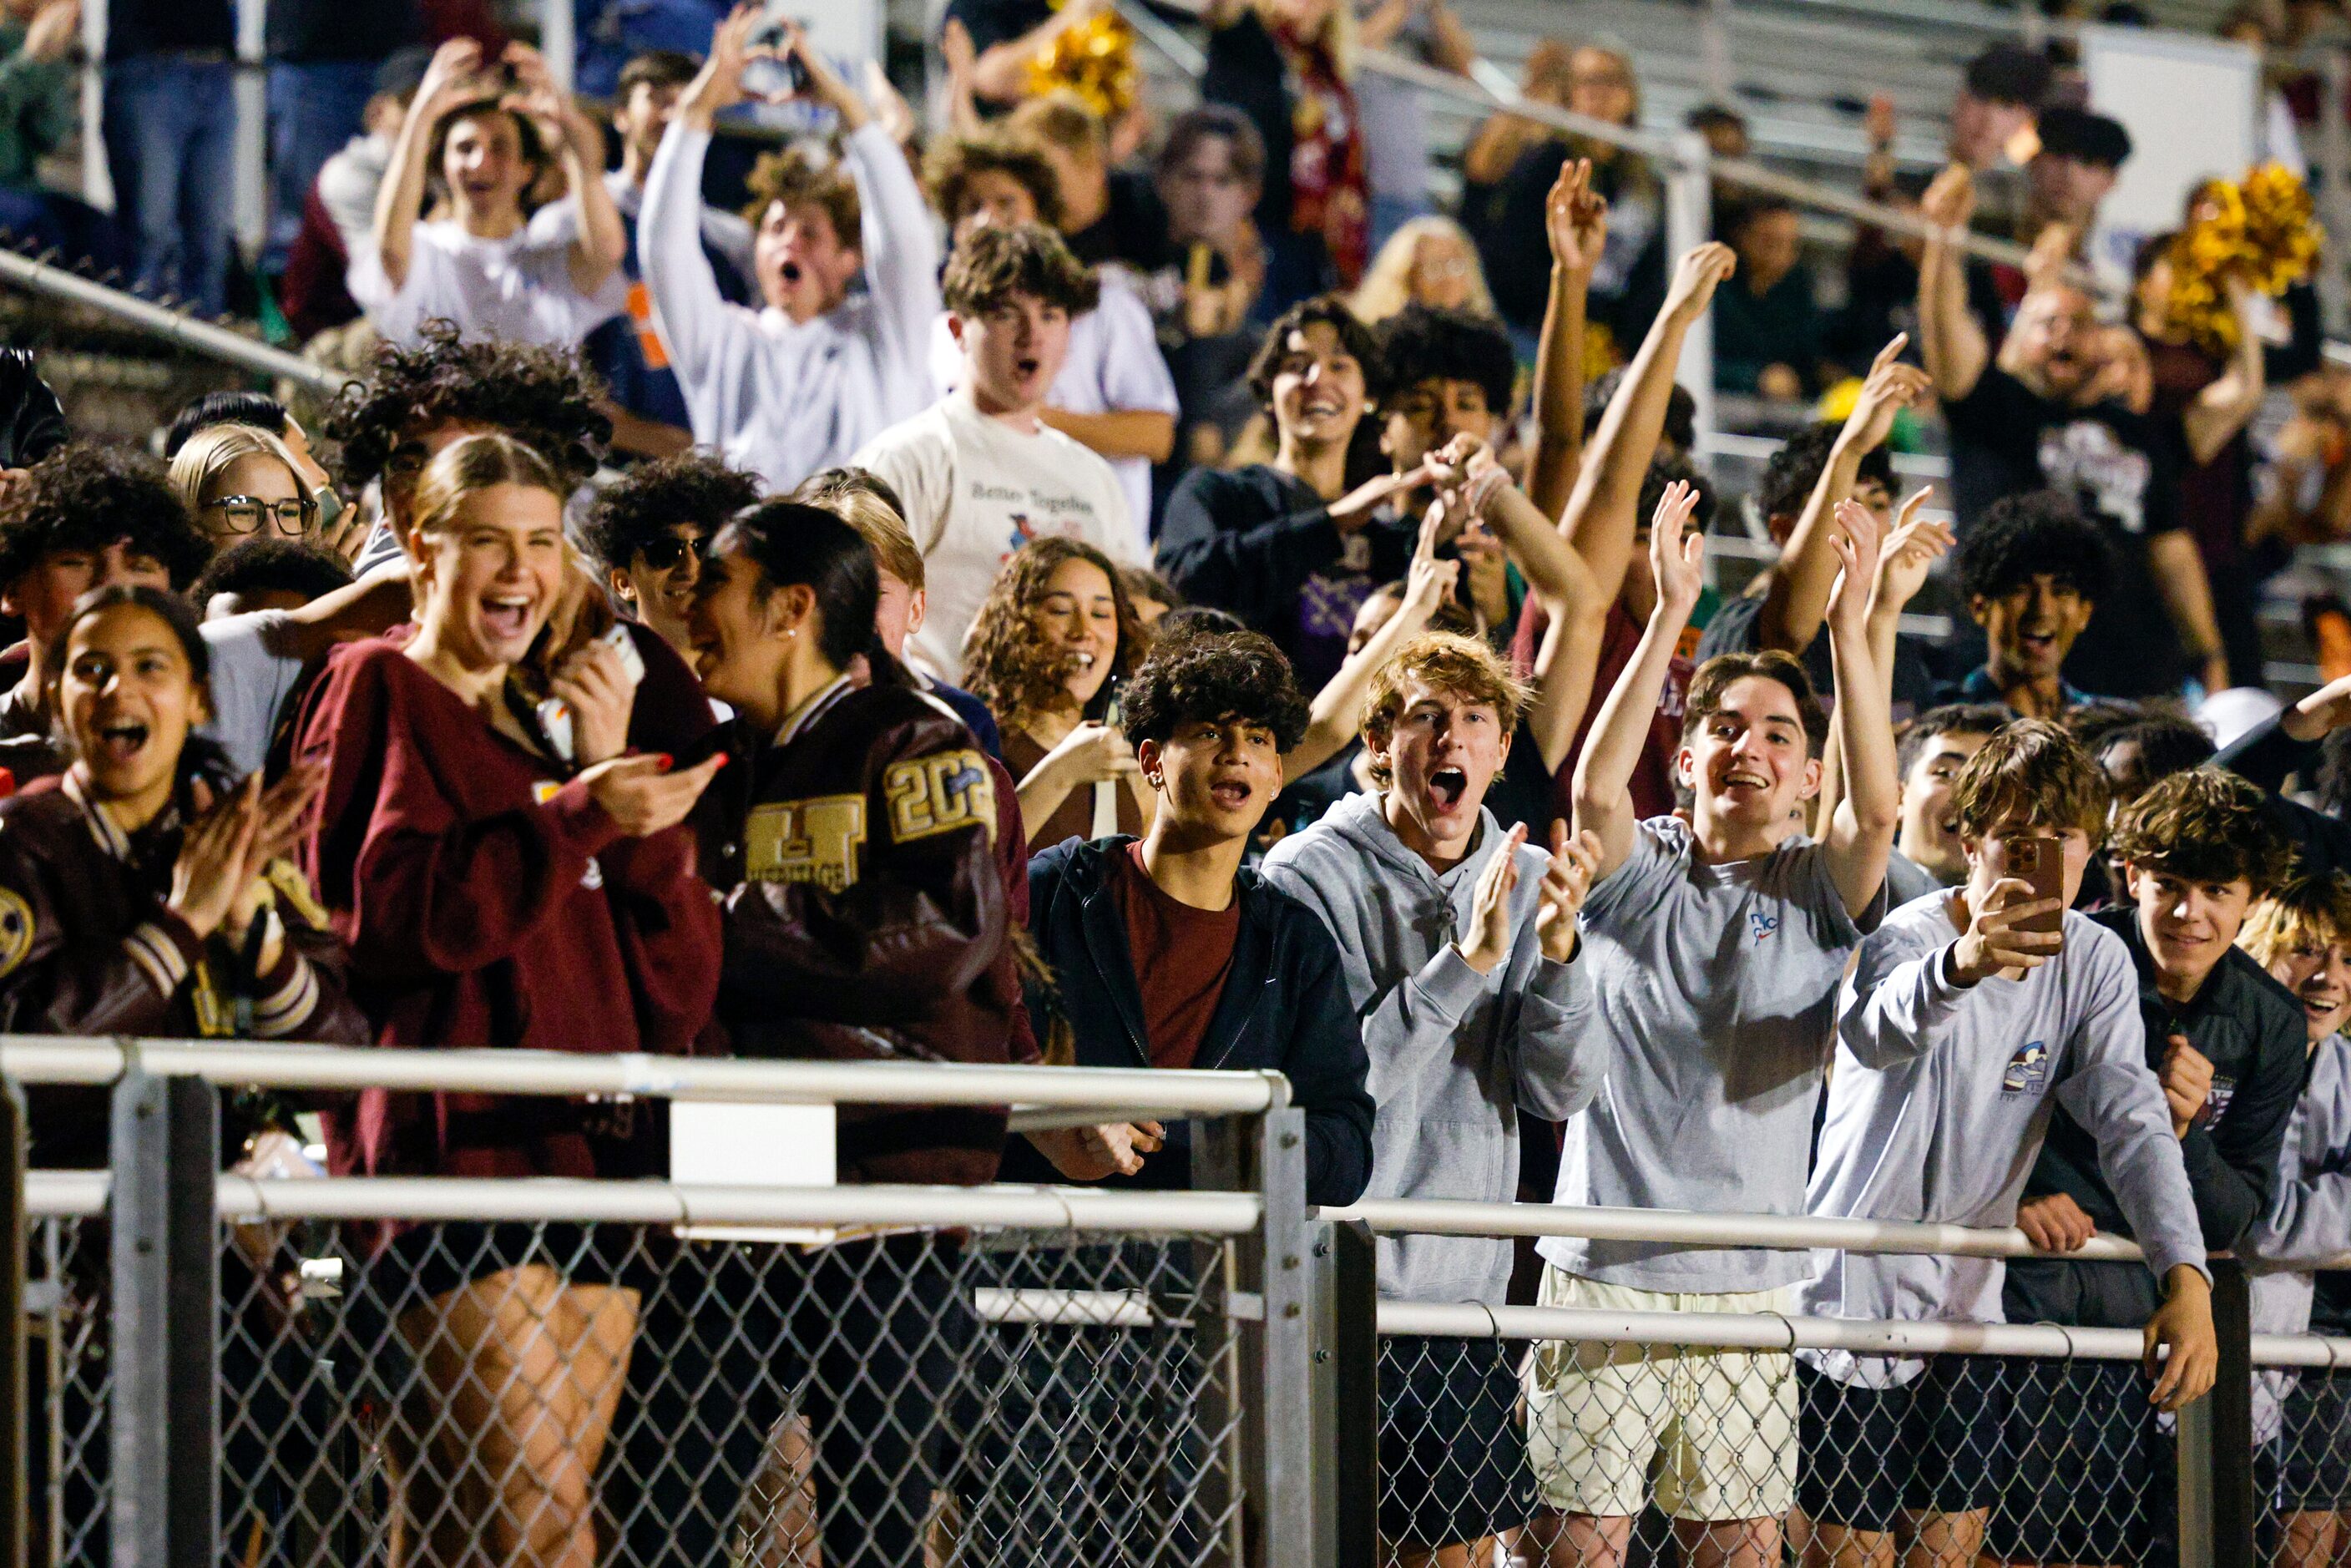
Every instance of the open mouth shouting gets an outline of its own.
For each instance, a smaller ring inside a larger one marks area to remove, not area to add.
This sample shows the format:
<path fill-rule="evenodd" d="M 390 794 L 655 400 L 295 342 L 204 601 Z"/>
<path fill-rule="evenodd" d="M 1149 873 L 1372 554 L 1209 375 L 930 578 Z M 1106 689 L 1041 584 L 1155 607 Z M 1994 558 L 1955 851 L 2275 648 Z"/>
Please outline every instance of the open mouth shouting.
<path fill-rule="evenodd" d="M 527 641 L 536 629 L 532 626 L 533 597 L 527 594 L 489 594 L 480 601 L 481 620 L 485 630 L 493 640 L 502 643 Z"/>
<path fill-rule="evenodd" d="M 128 768 L 142 753 L 150 737 L 149 726 L 133 720 L 115 720 L 99 726 L 95 732 L 92 760 L 113 768 Z"/>
<path fill-rule="evenodd" d="M 1250 807 L 1256 799 L 1255 788 L 1247 779 L 1228 779 L 1217 781 L 1210 787 L 1210 795 L 1219 808 L 1229 812 L 1239 812 Z"/>
<path fill-rule="evenodd" d="M 1448 814 L 1459 809 L 1467 793 L 1468 777 L 1464 769 L 1457 766 L 1447 765 L 1432 771 L 1428 780 L 1429 794 L 1442 810 Z"/>
<path fill-rule="evenodd" d="M 779 272 L 783 281 L 789 286 L 796 287 L 802 279 L 804 273 L 800 264 L 796 261 L 787 260 L 780 265 Z"/>

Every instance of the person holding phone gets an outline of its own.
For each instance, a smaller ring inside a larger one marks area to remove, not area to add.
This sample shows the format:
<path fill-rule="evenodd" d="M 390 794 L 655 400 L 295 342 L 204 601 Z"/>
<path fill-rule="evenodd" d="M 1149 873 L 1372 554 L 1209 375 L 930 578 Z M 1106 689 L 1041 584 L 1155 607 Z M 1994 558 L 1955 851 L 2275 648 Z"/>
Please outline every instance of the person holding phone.
<path fill-rule="evenodd" d="M 2070 735 L 2048 721 L 2018 720 L 1991 735 L 1953 781 L 1949 807 L 1969 875 L 1958 889 L 1937 889 L 1893 912 L 1865 942 L 1839 998 L 1835 1061 L 1806 1207 L 1813 1216 L 2001 1228 L 2015 1223 L 2025 1173 L 2057 1114 L 2084 1128 L 2165 1294 L 2146 1331 L 2152 1402 L 2173 1410 L 2207 1390 L 2218 1364 L 2202 1240 L 2164 1092 L 2147 1063 L 2131 954 L 2123 940 L 2069 907 L 2106 827 L 2108 793 L 2103 773 Z M 1894 1358 L 1799 1352 L 1800 1450 L 1813 1458 L 1799 1481 L 1798 1509 L 1810 1524 L 1819 1561 L 1874 1561 L 1928 1550 L 1939 1561 L 1975 1561 L 2010 1454 L 1999 1365 L 1977 1357 Z M 2002 1260 L 1834 1252 L 1796 1300 L 1804 1314 L 1879 1320 L 2001 1322 Z"/>
<path fill-rule="evenodd" d="M 768 24 L 758 5 L 739 5 L 716 30 L 708 60 L 684 90 L 647 174 L 638 230 L 639 261 L 697 442 L 780 491 L 846 459 L 884 427 L 914 416 L 933 400 L 927 350 L 940 303 L 936 232 L 911 167 L 864 99 L 810 47 L 798 24 L 785 23 L 781 48 L 756 41 Z M 753 173 L 754 268 L 761 308 L 732 304 L 723 296 L 701 241 L 702 174 L 717 116 L 755 95 L 745 76 L 757 60 L 798 63 L 805 89 L 779 77 L 769 84 L 834 111 L 841 133 L 840 162 L 822 167 L 795 148 L 762 160 Z M 862 272 L 868 291 L 852 301 L 850 285 Z"/>
<path fill-rule="evenodd" d="M 2158 1078 L 2188 1177 L 2203 1245 L 2213 1252 L 2237 1246 L 2271 1209 L 2284 1135 L 2307 1069 L 2302 1004 L 2234 943 L 2255 900 L 2283 880 L 2291 857 L 2262 789 L 2210 765 L 2168 776 L 2122 809 L 2114 829 L 2112 855 L 2123 865 L 2127 901 L 2092 921 L 2122 942 L 2135 966 L 2146 1065 Z M 2143 1404 L 2126 1398 L 2125 1373 L 2110 1363 L 2069 1362 L 2019 1389 L 2004 1455 L 2022 1488 L 1994 1526 L 1992 1547 L 2013 1559 L 2084 1564 L 2141 1562 L 2170 1532 L 2173 1449 Z M 2150 1242 L 2142 1216 L 2123 1205 L 2095 1134 L 2072 1105 L 2061 1103 L 2024 1189 L 2017 1224 L 2045 1252 L 2073 1252 L 2100 1230 Z M 2011 1262 L 2001 1292 L 2007 1320 L 2134 1329 L 2161 1316 L 2158 1278 L 2141 1264 L 2053 1257 Z M 2139 1417 L 2119 1422 L 2115 1413 L 2136 1405 Z"/>

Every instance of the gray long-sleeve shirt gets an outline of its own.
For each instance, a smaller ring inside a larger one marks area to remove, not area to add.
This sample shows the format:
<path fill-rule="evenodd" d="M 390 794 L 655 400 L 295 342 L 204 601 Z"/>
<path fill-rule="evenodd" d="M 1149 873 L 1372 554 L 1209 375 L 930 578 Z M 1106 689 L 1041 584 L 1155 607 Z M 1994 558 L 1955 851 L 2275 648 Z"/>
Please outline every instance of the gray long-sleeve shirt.
<path fill-rule="evenodd" d="M 1475 848 L 1463 862 L 1440 875 L 1398 840 L 1382 814 L 1382 794 L 1350 796 L 1313 826 L 1278 843 L 1262 864 L 1267 882 L 1313 909 L 1334 936 L 1370 1063 L 1368 1084 L 1376 1103 L 1373 1174 L 1365 1197 L 1507 1201 L 1515 1194 L 1519 1166 L 1518 1108 L 1562 1120 L 1586 1105 L 1606 1069 L 1604 1045 L 1592 1023 L 1583 958 L 1564 966 L 1543 956 L 1533 920 L 1549 855 L 1523 846 L 1510 909 L 1515 937 L 1507 960 L 1481 977 L 1454 946 L 1471 925 L 1477 883 L 1507 835 L 1489 810 L 1483 813 Z M 1400 1300 L 1503 1301 L 1510 1270 L 1511 1244 L 1498 1239 L 1411 1236 L 1378 1239 L 1379 1290 Z"/>
<path fill-rule="evenodd" d="M 2058 1103 L 2096 1139 L 2099 1163 L 2158 1278 L 2179 1262 L 2202 1266 L 2205 1255 L 2186 1169 L 2160 1085 L 2147 1064 L 2136 971 L 2122 941 L 2085 916 L 2067 913 L 2061 955 L 2015 980 L 1994 977 L 1963 988 L 1946 978 L 1945 955 L 1961 936 L 1949 893 L 1936 893 L 1895 911 L 1865 943 L 1841 994 L 1834 1071 L 1807 1207 L 1814 1216 L 2009 1227 Z M 2005 1267 L 2001 1260 L 1821 1253 L 1822 1271 L 1799 1295 L 1806 1313 L 1864 1319 L 2000 1322 Z M 1921 1364 L 1854 1359 L 1837 1352 L 1810 1358 L 1832 1375 L 1854 1382 L 1906 1381 Z"/>

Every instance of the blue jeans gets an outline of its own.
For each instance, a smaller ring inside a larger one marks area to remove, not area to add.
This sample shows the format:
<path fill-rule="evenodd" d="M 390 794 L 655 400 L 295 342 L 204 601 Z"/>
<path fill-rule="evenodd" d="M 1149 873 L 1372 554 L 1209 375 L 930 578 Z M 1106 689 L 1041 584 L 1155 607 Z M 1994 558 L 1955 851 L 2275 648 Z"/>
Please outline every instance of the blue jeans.
<path fill-rule="evenodd" d="M 161 53 L 112 62 L 106 67 L 102 126 L 119 216 L 134 249 L 134 286 L 153 297 L 175 296 L 205 316 L 224 314 L 234 214 L 234 68 L 229 62 Z"/>
<path fill-rule="evenodd" d="M 270 154 L 270 214 L 264 269 L 282 273 L 287 256 L 301 227 L 305 200 L 324 162 L 360 131 L 364 107 L 373 92 L 380 63 L 370 60 L 334 60 L 274 64 L 269 68 L 267 109 Z"/>

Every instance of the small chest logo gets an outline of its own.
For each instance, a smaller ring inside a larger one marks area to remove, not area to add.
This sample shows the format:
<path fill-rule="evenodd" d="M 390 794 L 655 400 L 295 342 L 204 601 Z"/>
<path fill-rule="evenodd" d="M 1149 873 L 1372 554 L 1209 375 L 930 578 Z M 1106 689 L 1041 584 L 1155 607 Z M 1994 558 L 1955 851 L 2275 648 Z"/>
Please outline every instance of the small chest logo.
<path fill-rule="evenodd" d="M 1781 917 L 1758 911 L 1750 911 L 1750 919 L 1754 940 L 1759 944 L 1772 936 L 1781 925 Z"/>
<path fill-rule="evenodd" d="M 2203 1108 L 2196 1119 L 2196 1124 L 2208 1129 L 2217 1124 L 2226 1113 L 2237 1086 L 2234 1079 L 2216 1073 Z"/>
<path fill-rule="evenodd" d="M 2020 1047 L 2012 1056 L 2003 1075 L 2001 1091 L 2004 1094 L 2038 1095 L 2044 1092 L 2047 1079 L 2047 1052 L 2044 1041 L 2035 1040 Z"/>

